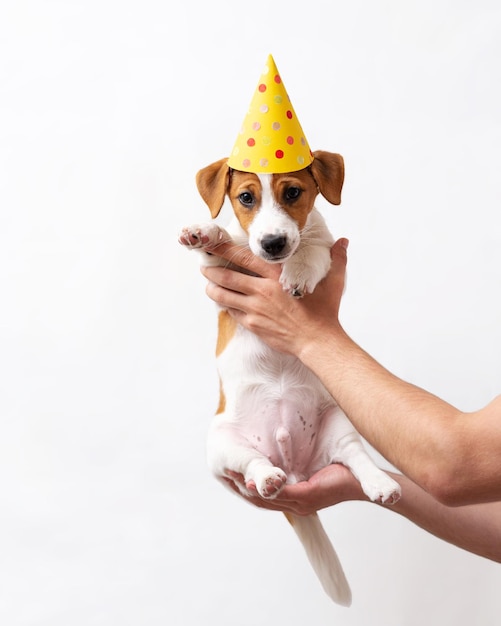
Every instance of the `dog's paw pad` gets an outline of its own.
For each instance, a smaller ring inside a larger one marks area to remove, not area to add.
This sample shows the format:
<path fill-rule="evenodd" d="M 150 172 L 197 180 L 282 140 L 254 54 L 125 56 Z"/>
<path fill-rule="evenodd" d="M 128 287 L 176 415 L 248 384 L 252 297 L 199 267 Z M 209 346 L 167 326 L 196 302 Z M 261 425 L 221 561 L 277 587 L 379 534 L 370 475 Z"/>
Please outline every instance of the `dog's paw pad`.
<path fill-rule="evenodd" d="M 400 499 L 401 495 L 401 490 L 400 488 L 393 491 L 389 494 L 382 495 L 381 498 L 380 502 L 384 504 L 391 505 L 395 504 Z"/>
<path fill-rule="evenodd" d="M 269 468 L 258 477 L 256 476 L 254 479 L 258 493 L 264 498 L 273 498 L 278 495 L 285 485 L 287 477 L 285 473 L 279 468 L 275 467 L 273 468 Z"/>
<path fill-rule="evenodd" d="M 178 240 L 180 244 L 192 249 L 202 248 L 207 245 L 216 243 L 222 240 L 223 232 L 217 225 L 211 224 L 202 224 L 183 228 L 179 236 Z"/>
<path fill-rule="evenodd" d="M 201 247 L 204 242 L 204 238 L 202 234 L 198 231 L 186 228 L 181 231 L 178 240 L 181 244 L 192 248 Z"/>
<path fill-rule="evenodd" d="M 385 480 L 368 485 L 364 485 L 364 491 L 371 500 L 378 503 L 390 505 L 394 504 L 401 498 L 401 488 L 399 484 L 387 475 L 385 475 Z"/>

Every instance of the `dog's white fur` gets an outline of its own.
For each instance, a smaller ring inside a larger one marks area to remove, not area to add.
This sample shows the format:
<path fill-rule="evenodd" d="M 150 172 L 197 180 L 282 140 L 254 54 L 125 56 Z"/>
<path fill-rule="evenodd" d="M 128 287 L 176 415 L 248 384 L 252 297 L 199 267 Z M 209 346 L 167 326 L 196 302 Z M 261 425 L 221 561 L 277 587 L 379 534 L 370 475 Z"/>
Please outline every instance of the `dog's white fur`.
<path fill-rule="evenodd" d="M 285 484 L 306 480 L 318 470 L 332 463 L 341 463 L 348 467 L 360 482 L 364 492 L 371 500 L 392 503 L 400 497 L 400 486 L 375 465 L 366 452 L 358 433 L 316 376 L 296 358 L 273 350 L 252 333 L 235 324 L 227 312 L 220 312 L 220 338 L 217 363 L 221 384 L 221 403 L 210 427 L 207 445 L 209 466 L 218 478 L 227 477 L 229 471 L 242 474 L 246 481 L 253 480 L 262 498 L 275 498 Z M 313 200 L 319 191 L 333 203 L 339 204 L 344 172 L 342 157 L 317 151 L 311 173 L 284 175 L 246 175 L 238 172 L 239 180 L 235 182 L 223 159 L 199 172 L 197 179 L 200 191 L 215 218 L 228 192 L 236 214 L 226 232 L 214 222 L 191 226 L 182 230 L 180 241 L 185 247 L 202 250 L 204 265 L 225 264 L 219 257 L 204 252 L 207 245 L 214 249 L 221 240 L 246 241 L 252 252 L 268 261 L 282 263 L 281 282 L 284 289 L 297 298 L 312 292 L 330 268 L 330 249 L 333 239 L 322 216 L 313 205 Z M 351 592 L 338 558 L 316 514 L 303 517 L 287 514 L 327 594 L 338 603 L 348 606 L 351 602 Z M 295 199 L 290 202 L 287 194 L 294 196 L 297 188 L 308 196 L 299 210 Z M 281 176 L 287 182 L 281 188 Z M 238 486 L 245 495 L 245 486 Z"/>

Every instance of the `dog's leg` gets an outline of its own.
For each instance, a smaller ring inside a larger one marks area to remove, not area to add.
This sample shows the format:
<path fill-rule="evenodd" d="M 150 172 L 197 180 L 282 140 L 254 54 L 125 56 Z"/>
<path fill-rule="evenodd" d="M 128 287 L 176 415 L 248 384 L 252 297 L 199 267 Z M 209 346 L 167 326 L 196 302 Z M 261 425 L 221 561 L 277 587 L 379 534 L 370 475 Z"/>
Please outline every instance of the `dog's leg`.
<path fill-rule="evenodd" d="M 312 293 L 320 280 L 325 277 L 331 265 L 330 248 L 334 241 L 324 219 L 317 210 L 312 210 L 307 223 L 301 234 L 301 242 L 296 251 L 283 265 L 280 281 L 285 291 L 296 297 L 301 297 L 308 293 Z"/>
<path fill-rule="evenodd" d="M 263 498 L 272 498 L 277 496 L 286 483 L 287 475 L 281 468 L 277 467 L 263 454 L 250 444 L 246 437 L 239 433 L 237 425 L 224 414 L 215 416 L 211 424 L 207 439 L 207 453 L 209 466 L 213 473 L 219 478 L 232 476 L 227 472 L 233 472 L 243 475 L 245 483 L 253 480 L 259 493 Z M 237 484 L 244 495 L 249 495 L 244 486 Z"/>
<path fill-rule="evenodd" d="M 397 502 L 401 494 L 400 485 L 377 466 L 368 454 L 358 433 L 346 416 L 339 407 L 334 407 L 326 418 L 326 431 L 322 433 L 322 437 L 327 437 L 331 442 L 329 454 L 331 463 L 337 462 L 347 466 L 360 483 L 364 492 L 372 501 L 390 504 Z"/>
<path fill-rule="evenodd" d="M 283 264 L 280 280 L 284 290 L 288 292 L 295 297 L 302 297 L 308 293 L 312 293 L 320 280 L 326 275 L 330 267 L 331 262 L 330 255 L 330 249 L 324 245 L 306 246 L 300 246 L 293 256 Z"/>
<path fill-rule="evenodd" d="M 346 435 L 342 440 L 338 442 L 338 452 L 333 461 L 340 462 L 347 466 L 359 481 L 364 492 L 372 501 L 389 504 L 394 504 L 400 498 L 401 492 L 400 485 L 383 471 L 377 467 L 364 448 L 363 444 L 358 435 L 355 431 L 349 435 Z"/>

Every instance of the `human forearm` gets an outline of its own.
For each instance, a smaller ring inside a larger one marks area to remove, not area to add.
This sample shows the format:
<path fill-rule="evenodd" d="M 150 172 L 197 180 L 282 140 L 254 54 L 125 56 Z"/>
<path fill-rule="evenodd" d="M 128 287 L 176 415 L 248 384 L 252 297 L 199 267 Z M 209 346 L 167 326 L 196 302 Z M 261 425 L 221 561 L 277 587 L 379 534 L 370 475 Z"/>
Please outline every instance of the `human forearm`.
<path fill-rule="evenodd" d="M 326 387 L 347 414 L 359 432 L 397 468 L 439 499 L 454 503 L 454 485 L 461 492 L 465 502 L 478 500 L 478 484 L 474 493 L 466 493 L 460 483 L 463 466 L 461 457 L 468 452 L 462 449 L 464 438 L 461 434 L 459 425 L 464 415 L 454 407 L 433 395 L 396 377 L 378 363 L 346 335 L 342 328 L 328 328 L 316 338 L 305 339 L 297 354 L 304 363 L 318 375 Z M 482 460 L 474 466 L 468 476 L 470 485 L 476 471 L 483 477 Z"/>
<path fill-rule="evenodd" d="M 501 563 L 501 502 L 484 503 L 457 507 L 449 507 L 438 502 L 430 495 L 404 476 L 391 474 L 402 485 L 402 497 L 393 507 L 384 507 L 405 517 L 423 529 L 443 540 L 468 551 Z"/>

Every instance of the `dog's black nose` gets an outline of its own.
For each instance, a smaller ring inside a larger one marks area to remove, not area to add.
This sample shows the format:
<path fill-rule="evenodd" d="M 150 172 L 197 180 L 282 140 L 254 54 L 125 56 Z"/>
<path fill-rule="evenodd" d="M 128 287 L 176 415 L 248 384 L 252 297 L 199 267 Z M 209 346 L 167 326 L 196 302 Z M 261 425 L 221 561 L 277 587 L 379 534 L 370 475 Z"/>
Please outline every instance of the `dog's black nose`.
<path fill-rule="evenodd" d="M 270 255 L 275 256 L 280 254 L 284 249 L 286 245 L 287 241 L 286 237 L 282 235 L 268 235 L 262 238 L 261 245 L 264 251 Z"/>

